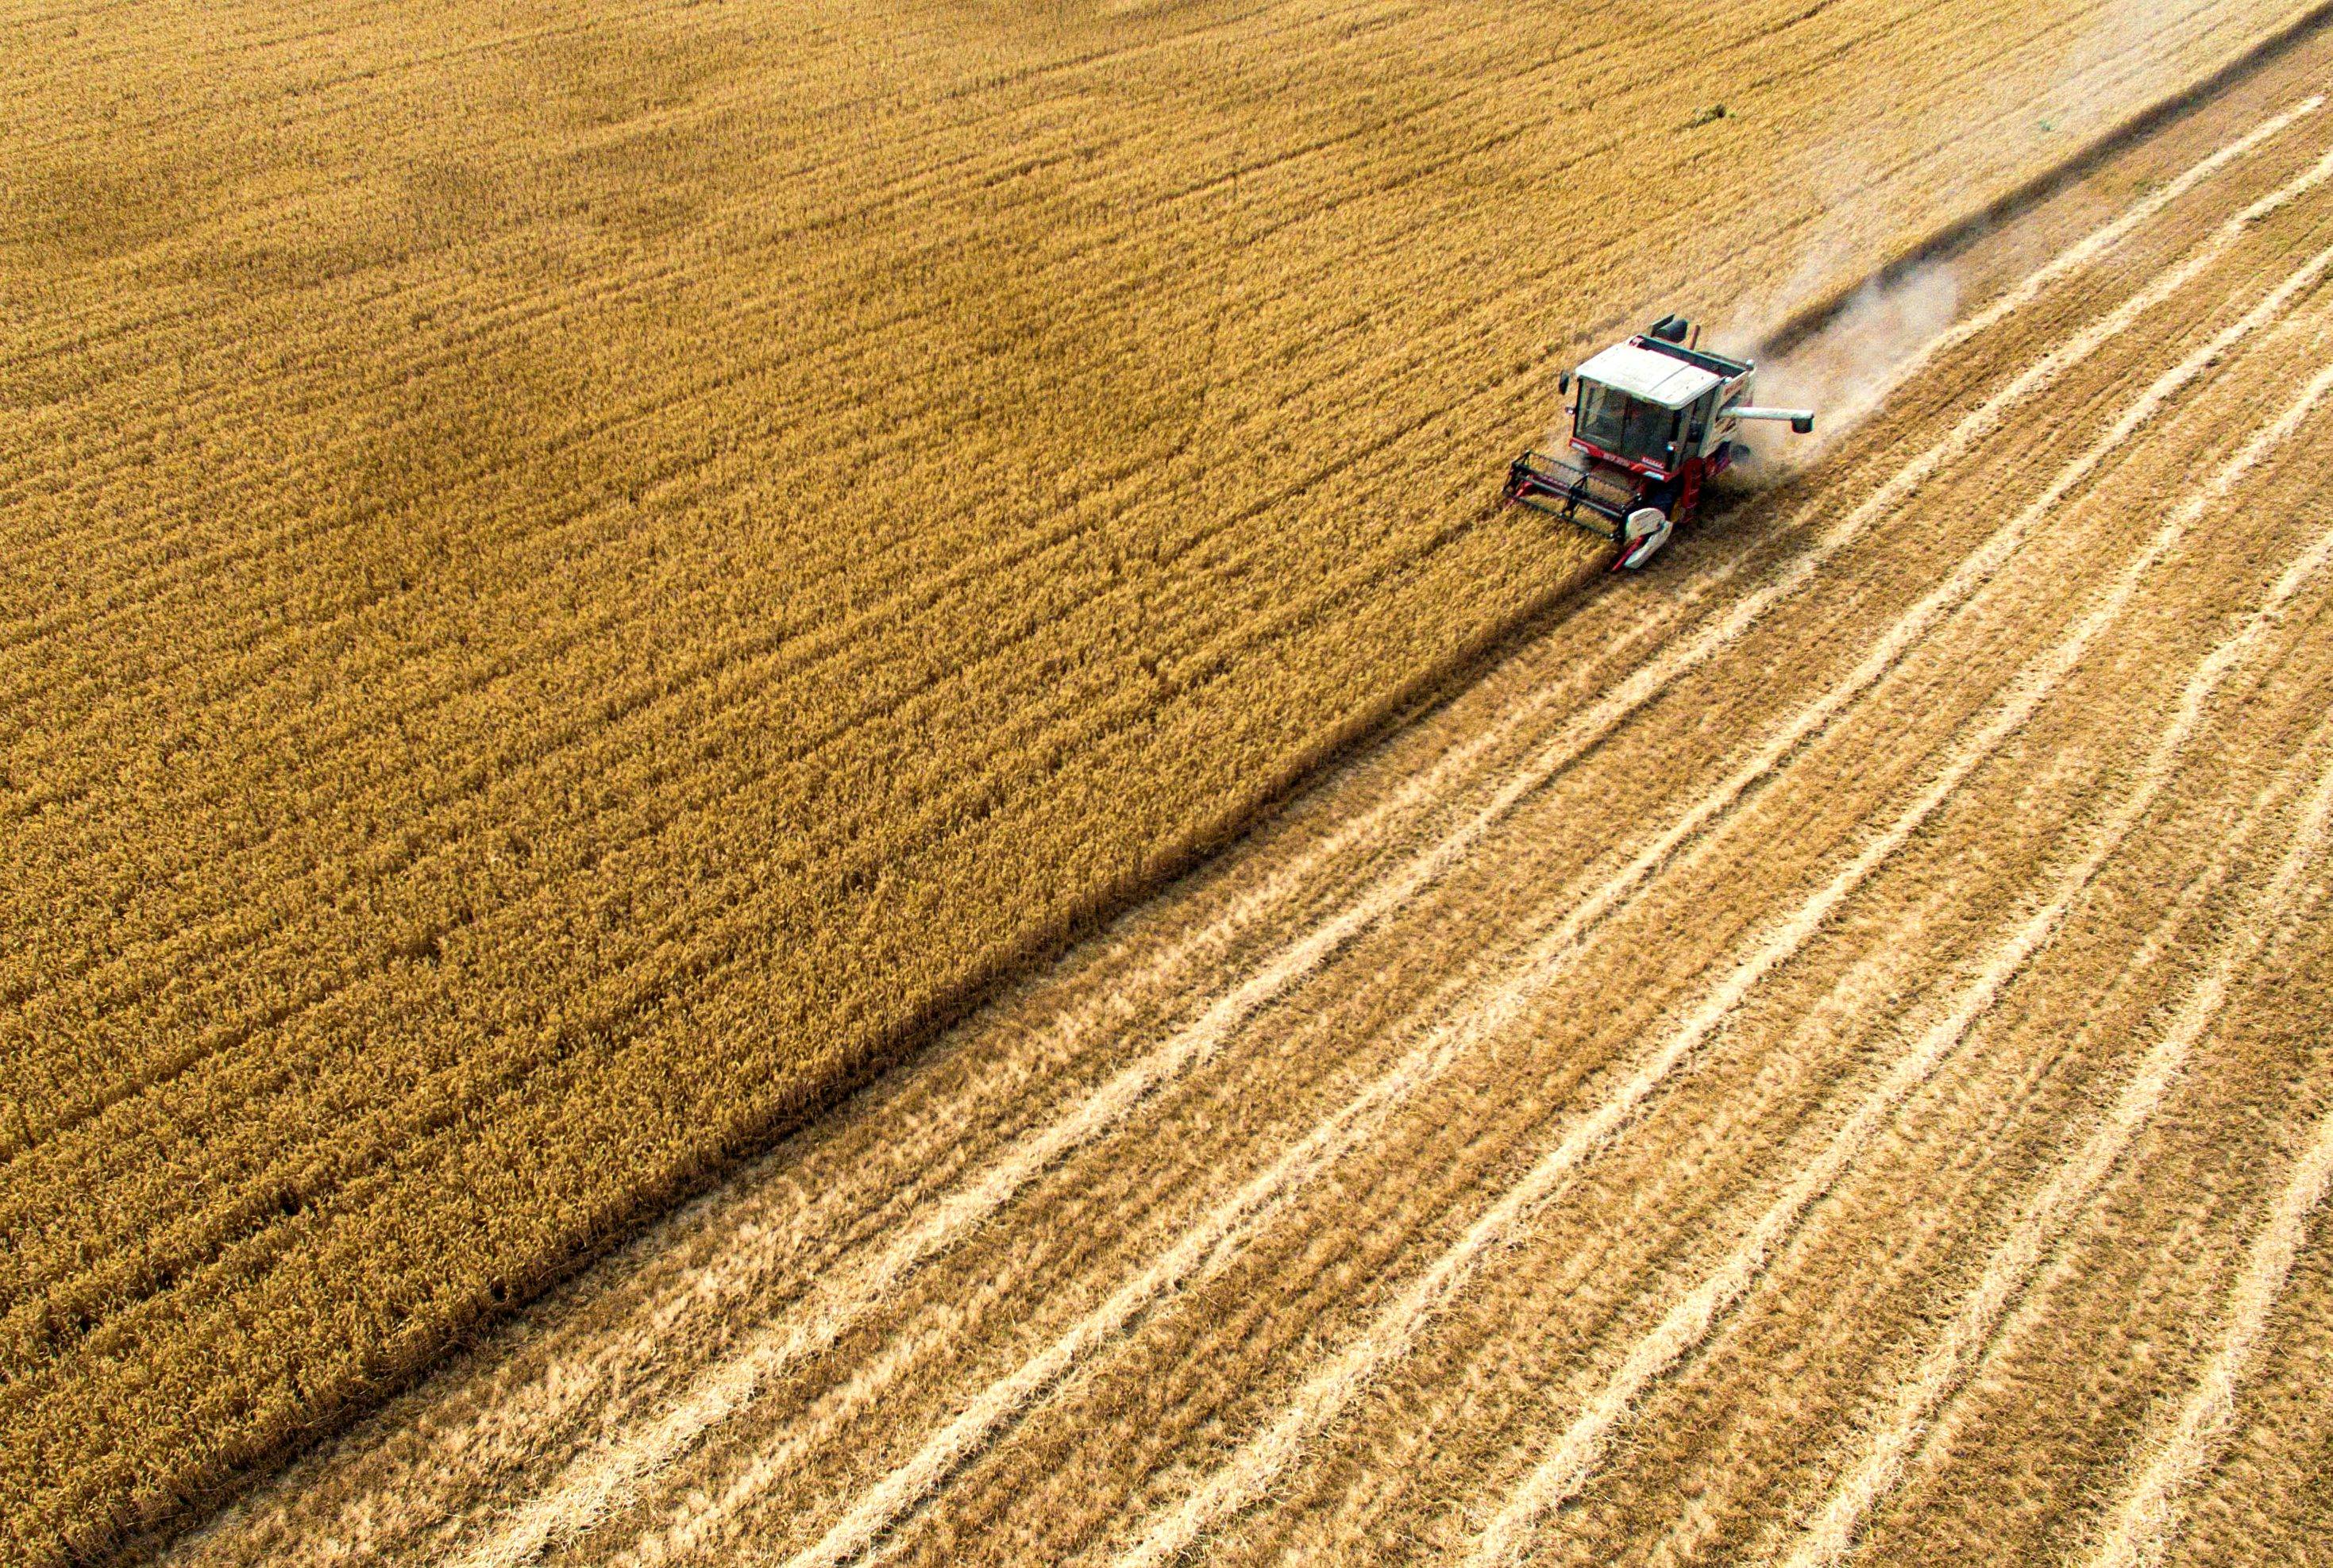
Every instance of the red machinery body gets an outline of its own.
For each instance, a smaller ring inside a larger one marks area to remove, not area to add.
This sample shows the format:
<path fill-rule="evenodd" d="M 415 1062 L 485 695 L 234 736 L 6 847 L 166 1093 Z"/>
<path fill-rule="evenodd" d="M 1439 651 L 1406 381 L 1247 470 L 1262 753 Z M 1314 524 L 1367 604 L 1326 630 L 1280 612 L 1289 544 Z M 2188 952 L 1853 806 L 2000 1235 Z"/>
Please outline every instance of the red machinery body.
<path fill-rule="evenodd" d="M 1796 431 L 1811 430 L 1810 410 L 1756 408 L 1748 398 L 1755 368 L 1749 362 L 1700 350 L 1691 323 L 1673 316 L 1586 362 L 1561 383 L 1567 391 L 1579 383 L 1568 449 L 1560 454 L 1528 450 L 1510 465 L 1504 499 L 1563 517 L 1621 546 L 1613 569 L 1638 568 L 1666 542 L 1674 526 L 1695 515 L 1708 483 L 1733 465 L 1744 451 L 1738 431 L 1744 419 L 1788 419 Z"/>

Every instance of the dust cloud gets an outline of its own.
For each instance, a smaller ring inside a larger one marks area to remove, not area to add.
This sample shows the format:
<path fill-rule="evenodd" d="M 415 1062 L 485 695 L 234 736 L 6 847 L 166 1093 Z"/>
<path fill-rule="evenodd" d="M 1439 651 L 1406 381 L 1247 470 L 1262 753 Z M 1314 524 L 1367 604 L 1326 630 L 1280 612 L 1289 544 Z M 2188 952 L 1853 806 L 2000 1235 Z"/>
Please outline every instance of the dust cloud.
<path fill-rule="evenodd" d="M 1801 461 L 1824 449 L 1873 412 L 1919 359 L 1923 349 L 1956 320 L 1963 292 L 1951 261 L 1941 259 L 1916 266 L 1895 278 L 1876 278 L 1858 291 L 1827 326 L 1782 354 L 1761 360 L 1755 395 L 1762 405 L 1812 407 L 1818 414 L 1816 439 L 1791 438 L 1785 425 L 1756 425 L 1746 432 L 1753 452 L 1763 461 Z"/>
<path fill-rule="evenodd" d="M 1896 213 L 1877 171 L 1858 148 L 1831 155 L 1816 179 L 1825 199 L 1800 259 L 1789 272 L 1725 311 L 1714 339 L 1723 351 L 1745 355 L 1760 364 L 1754 396 L 1762 405 L 1812 407 L 1818 414 L 1815 437 L 1793 437 L 1783 425 L 1756 425 L 1744 431 L 1752 458 L 1747 476 L 1772 476 L 1803 465 L 1836 444 L 1872 414 L 1960 313 L 1967 293 L 1951 256 L 1929 259 L 1893 276 L 1874 276 L 1820 330 L 1782 351 L 1764 350 L 1784 322 L 1868 261 L 1875 234 L 1900 230 L 1906 215 Z M 2041 159 L 2070 155 L 2131 109 L 2130 65 L 2185 21 L 2190 7 L 2175 0 L 2105 0 L 2069 42 L 2043 89 L 2016 88 L 2007 77 L 1974 90 L 1965 113 L 1970 124 L 1991 122 L 2012 139 L 2030 139 Z M 1983 188 L 1974 183 L 1964 194 L 1932 185 L 1925 199 L 1973 205 Z"/>

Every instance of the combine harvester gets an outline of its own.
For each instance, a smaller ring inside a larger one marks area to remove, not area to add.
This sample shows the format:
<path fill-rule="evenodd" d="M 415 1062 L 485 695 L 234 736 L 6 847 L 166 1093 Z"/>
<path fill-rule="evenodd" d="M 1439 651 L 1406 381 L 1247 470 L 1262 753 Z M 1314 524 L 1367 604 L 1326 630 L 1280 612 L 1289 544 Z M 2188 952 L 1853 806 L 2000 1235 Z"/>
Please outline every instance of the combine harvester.
<path fill-rule="evenodd" d="M 1519 502 L 1572 521 L 1621 547 L 1612 569 L 1640 568 L 1666 542 L 1675 523 L 1694 516 L 1709 481 L 1733 465 L 1746 451 L 1737 434 L 1743 420 L 1785 420 L 1800 435 L 1813 431 L 1813 411 L 1750 405 L 1753 364 L 1697 349 L 1698 328 L 1673 314 L 1625 342 L 1597 354 L 1559 382 L 1564 394 L 1578 381 L 1569 452 L 1560 456 L 1528 450 L 1511 464 L 1504 494 L 1508 504 Z"/>

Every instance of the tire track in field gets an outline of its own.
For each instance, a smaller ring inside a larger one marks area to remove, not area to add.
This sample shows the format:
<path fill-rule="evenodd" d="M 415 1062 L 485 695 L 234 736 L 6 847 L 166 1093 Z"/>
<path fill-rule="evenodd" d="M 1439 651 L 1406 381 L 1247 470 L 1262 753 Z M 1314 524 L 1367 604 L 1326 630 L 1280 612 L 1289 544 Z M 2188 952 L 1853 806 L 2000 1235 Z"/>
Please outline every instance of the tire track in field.
<path fill-rule="evenodd" d="M 1048 1348 L 984 1391 L 904 1465 L 889 1473 L 811 1548 L 788 1559 L 787 1568 L 829 1568 L 855 1560 L 1007 1424 L 1162 1300 L 1218 1273 L 1253 1234 L 1283 1212 L 1293 1192 L 1367 1143 L 1405 1101 L 1429 1085 L 1480 1040 L 1480 1030 L 1445 1026 L 1435 1029 L 1389 1069 L 1321 1121 L 1272 1165 L 1186 1229 L 1172 1247 Z M 698 1548 L 707 1529 L 754 1496 L 778 1467 L 758 1462 L 710 1508 L 660 1540 L 665 1550 L 686 1554 Z"/>
<path fill-rule="evenodd" d="M 1725 1315 L 1755 1286 L 1771 1259 L 1793 1238 L 1811 1208 L 1847 1172 L 1872 1136 L 1965 1040 L 2005 990 L 2049 942 L 2057 926 L 2157 798 L 2228 674 L 2266 639 L 2285 603 L 2333 551 L 2333 532 L 2327 533 L 2290 570 L 2242 630 L 2211 651 L 2184 691 L 2176 714 L 2139 767 L 2139 782 L 2101 826 L 2079 861 L 2061 875 L 2050 899 L 1988 957 L 1973 985 L 1855 1109 L 1821 1153 L 1765 1212 L 1744 1241 L 1632 1348 L 1614 1377 L 1597 1393 L 1552 1451 L 1511 1495 L 1467 1558 L 1469 1568 L 1505 1568 L 1522 1558 L 1538 1519 L 1578 1491 L 1653 1384 L 1699 1346 Z M 2104 630 L 2117 620 L 2144 578 L 2186 531 L 2185 521 L 2165 530 L 2070 637 L 2018 676 L 2018 693 L 1986 728 L 2000 738 L 2023 723 Z M 2223 493 L 2242 473 L 2224 471 L 2212 488 Z"/>
<path fill-rule="evenodd" d="M 1237 1027 L 1454 866 L 1520 802 L 1596 746 L 1681 677 L 1715 656 L 1941 468 L 1993 432 L 2009 407 L 2040 392 L 2191 282 L 2259 221 L 2333 176 L 2330 155 L 2221 225 L 2180 263 L 2022 372 L 1791 561 L 1781 573 L 1734 604 L 1722 619 L 1641 667 L 1538 751 L 1474 817 L 1216 1001 L 1198 1020 L 1121 1073 L 1065 1122 L 1053 1125 L 866 1265 L 832 1284 L 821 1280 L 810 1329 L 761 1336 L 741 1355 L 707 1376 L 642 1438 L 590 1457 L 550 1495 L 526 1503 L 504 1530 L 462 1559 L 469 1568 L 524 1563 L 559 1537 L 587 1528 L 671 1458 L 742 1408 L 769 1377 L 831 1344 L 922 1261 L 952 1246 L 1066 1154 L 1113 1129 L 1160 1087 L 1213 1057 Z M 1886 659 L 1868 660 L 1855 684 L 1834 689 L 1777 742 L 1583 905 L 1594 919 L 1568 921 L 1558 938 L 1567 947 L 1759 779 L 1884 673 L 1942 611 L 1942 598 L 1927 607 L 1918 628 L 1891 637 Z M 2126 213 L 2046 265 L 1978 318 L 1991 327 L 2039 298 L 2047 286 L 2102 257 L 2137 226 Z M 2141 215 L 2149 216 L 2258 143 L 2242 138 L 2190 168 Z M 1517 710 L 1465 748 L 1470 757 L 1540 714 L 1553 693 Z M 1378 829 L 1382 817 L 1365 817 L 1308 858 L 1295 876 Z M 2002 536 L 1984 570 L 1957 577 L 1955 592 L 1970 591 L 2022 540 L 2037 507 L 2014 536 Z M 2250 133 L 2264 139 L 2317 107 L 2311 99 Z M 1405 798 L 1421 798 L 1442 783 L 1432 774 Z"/>
<path fill-rule="evenodd" d="M 2112 980 L 2095 988 L 2093 1003 L 2076 1028 L 2069 1050 L 2088 1047 L 2113 1035 L 2115 1027 L 2104 1021 L 2112 1005 L 2127 1000 L 2140 979 L 2173 953 L 2195 916 L 2236 875 L 2238 861 L 2278 819 L 2290 817 L 2293 791 L 2272 779 L 2249 800 L 2234 825 L 2202 863 L 2182 879 L 2178 894 L 2158 912 L 2133 950 L 2117 962 Z M 1670 1562 L 1701 1561 L 1707 1557 L 1719 1519 L 1711 1511 L 1691 1506 L 1658 1535 L 1659 1549 Z M 1777 1516 L 1760 1548 L 1738 1548 L 1724 1560 L 1774 1565 L 1788 1542 L 1803 1539 L 1810 1513 L 1801 1506 Z M 2014 1315 L 1997 1331 L 1987 1357 L 2015 1341 L 2021 1324 Z M 2302 754 L 2319 755 L 2319 743 L 2333 737 L 2333 720 L 2314 731 Z M 1811 1477 L 1817 1490 L 1840 1478 L 1826 1468 Z M 1923 1434 L 1919 1452 L 1924 1456 L 1936 1429 L 1932 1423 Z M 2029 1304 L 2043 1285 L 2031 1281 L 2021 1288 Z M 2121 1029 L 2126 1037 L 2140 1032 L 2127 1021 Z M 2045 1069 L 2038 1062 L 2026 1076 L 2029 1081 Z M 1819 1462 L 1809 1458 L 1808 1468 L 1817 1469 Z M 1850 1428 L 1846 1442 L 1859 1435 Z"/>
<path fill-rule="evenodd" d="M 2290 913 L 2299 880 L 2323 854 L 2333 806 L 2333 774 L 2328 774 L 2310 800 L 2286 856 L 2256 901 L 2252 919 L 2220 943 L 2211 969 L 2194 989 L 2168 1031 L 2146 1056 L 2112 1109 L 2079 1150 L 2066 1158 L 1988 1259 L 1983 1273 L 1944 1334 L 1904 1385 L 1884 1423 L 1872 1431 L 1827 1502 L 1786 1558 L 1789 1568 L 1827 1568 L 1848 1556 L 1861 1521 L 1895 1487 L 1939 1407 L 1954 1395 L 1993 1347 L 2004 1315 L 2181 1075 L 2190 1053 L 2218 1017 L 2237 972 L 2261 952 Z M 2333 387 L 2333 369 L 2320 373 L 2271 425 L 2255 436 L 2208 489 L 2180 507 L 2179 528 L 2190 529 L 2274 447 L 2289 438 Z"/>
<path fill-rule="evenodd" d="M 1272 1478 L 1388 1364 L 1405 1355 L 1429 1317 L 1470 1280 L 1487 1250 L 1522 1226 L 1566 1184 L 1571 1172 L 1618 1134 L 1678 1066 L 1704 1042 L 1768 973 L 1797 953 L 1872 870 L 1902 846 L 1970 773 L 2030 717 L 2111 617 L 2092 617 L 2039 668 L 2031 665 L 2010 699 L 1895 822 L 1705 995 L 1701 1004 L 1619 1089 L 1580 1122 L 1325 1370 L 1314 1377 L 1284 1411 L 1182 1503 L 1158 1513 L 1118 1561 L 1119 1568 L 1149 1568 L 1178 1558 L 1208 1528 L 1253 1503 Z M 1886 655 L 1891 664 L 1932 626 L 1944 605 L 1979 587 L 2050 508 L 2231 348 L 2275 317 L 2333 266 L 2332 247 L 2295 269 L 2261 303 L 2152 383 L 2098 442 L 2064 469 L 2034 503 L 1996 533 L 1889 633 L 1867 665 Z M 2317 170 L 2333 172 L 2333 154 Z"/>
<path fill-rule="evenodd" d="M 1224 1533 L 1222 1554 L 1226 1562 L 1279 1561 L 1297 1547 L 1330 1557 L 1397 1532 L 1444 1548 L 1421 1554 L 1421 1561 L 1455 1562 L 1464 1539 L 1488 1516 L 1489 1504 L 1470 1500 L 1483 1485 L 1493 1488 L 1544 1453 L 1549 1406 L 1576 1408 L 1589 1386 L 1574 1379 L 1602 1371 L 1627 1347 L 1623 1337 L 1608 1355 L 1595 1353 L 1607 1336 L 1634 1333 L 1631 1301 L 1657 1316 L 1666 1293 L 1684 1288 L 1691 1275 L 1671 1275 L 1666 1258 L 1684 1253 L 1674 1267 L 1695 1267 L 1690 1256 L 1714 1242 L 1714 1255 L 1723 1251 L 1795 1167 L 1805 1129 L 1813 1131 L 1818 1144 L 1827 1123 L 1818 1113 L 1857 1087 L 1850 1063 L 1885 1057 L 1885 1044 L 1868 1039 L 1964 963 L 1935 954 L 1907 963 L 1893 982 L 1860 983 L 1856 977 L 1912 942 L 1923 912 L 1954 888 L 1956 907 L 1973 884 L 1956 876 L 1941 885 L 1930 880 L 1939 852 L 2000 864 L 2008 838 L 1992 839 L 1983 825 L 2053 751 L 2038 720 L 2014 751 L 1964 789 L 1949 825 L 1939 822 L 1920 836 L 1919 849 L 1858 907 L 1838 921 L 1822 942 L 1823 958 L 1804 957 L 1786 992 L 1760 999 L 1690 1089 L 1683 1085 L 1628 1146 L 1612 1152 L 1609 1167 L 1551 1214 L 1529 1241 L 1531 1267 L 1512 1278 L 1485 1275 L 1479 1298 L 1453 1308 L 1451 1327 L 1421 1344 L 1417 1369 L 1387 1377 L 1387 1386 L 1321 1442 L 1323 1451 L 1251 1527 Z M 1814 1446 L 1809 1421 L 1828 1406 L 1831 1390 L 1810 1375 L 1802 1385 L 1795 1374 L 1850 1366 L 1844 1377 L 1858 1388 L 1869 1383 L 1865 1353 L 1839 1351 L 1816 1332 L 1829 1322 L 1864 1322 L 1853 1306 L 1814 1305 L 1823 1296 L 1829 1268 L 1843 1257 L 1860 1284 L 1864 1264 L 1888 1275 L 1906 1254 L 1887 1227 L 1891 1211 L 1869 1195 L 1888 1190 L 1858 1168 L 1853 1227 L 1826 1202 L 1823 1210 L 1824 1269 L 1811 1276 L 1806 1257 L 1794 1254 L 1786 1279 L 1778 1263 L 1773 1284 L 1760 1292 L 1761 1334 L 1753 1349 L 1711 1353 L 1692 1364 L 1692 1387 L 1665 1390 L 1625 1441 L 1626 1463 L 1615 1453 L 1613 1473 L 1579 1498 L 1578 1516 L 1568 1511 L 1542 1544 L 1547 1561 L 1665 1563 L 1752 1561 L 1747 1535 L 1719 1536 L 1723 1527 L 1742 1525 L 1740 1504 L 1757 1497 L 1753 1516 L 1809 1490 L 1807 1483 L 1786 1488 L 1780 1482 L 1803 1474 L 1817 1490 L 1831 1477 L 1821 1459 L 1839 1445 Z M 2069 1031 L 2068 1053 L 2114 1037 L 2098 1028 L 2099 1016 L 2165 953 L 2166 944 L 2222 885 L 2263 819 L 2290 823 L 2292 790 L 2271 784 L 2260 790 L 2203 864 L 2184 874 L 2174 903 L 2159 913 L 2150 903 L 2140 907 L 2153 923 L 2137 950 L 2110 969 L 2083 961 L 2079 997 L 2070 1012 L 2021 993 L 2013 1008 L 2020 1038 L 2004 1030 L 1966 1055 L 1971 1073 L 2013 1059 L 2031 1063 L 2023 1077 L 2041 1076 Z M 2003 1096 L 1977 1093 L 1957 1070 L 1921 1102 L 1920 1117 L 1943 1114 L 1943 1106 L 1994 1105 L 1989 1118 L 2002 1124 L 2019 1114 L 2023 1081 Z M 2120 900 L 2130 884 L 2128 868 L 2142 847 L 2136 837 L 2113 863 L 2115 890 L 2101 884 L 2080 906 L 2086 961 L 2095 951 L 2089 940 L 2095 923 L 2132 912 Z M 1988 1162 L 2007 1152 L 1992 1130 L 1962 1131 L 1934 1172 L 1938 1178 L 1964 1175 L 1964 1162 L 1983 1151 Z M 2133 638 L 2155 635 L 2158 607 L 2152 598 L 2114 634 L 2114 650 L 2099 649 L 2096 665 L 2127 658 Z M 1969 928 L 1972 940 L 2028 906 L 2030 875 L 1985 893 L 1988 903 L 2003 899 L 2002 913 Z M 2093 672 L 2077 698 L 2070 680 L 2048 719 L 2050 733 L 2087 709 L 2100 678 Z M 2115 487 L 2083 503 L 2101 529 L 2126 515 L 2107 499 L 2133 493 L 2119 474 Z M 2183 770 L 2171 792 L 2188 798 L 2208 751 L 2191 742 L 2192 768 Z M 1748 1389 L 1768 1389 L 1782 1401 L 1782 1438 L 1747 1411 L 1771 1410 L 1767 1397 Z M 2158 580 L 2184 597 L 2197 557 L 2191 553 Z M 1608 1217 L 1610 1209 L 1632 1205 L 1641 1217 L 1663 1216 L 1648 1232 Z M 1762 1435 L 1768 1453 L 1748 1452 L 1734 1440 L 1743 1428 Z M 1957 1207 L 1942 1216 L 1941 1234 L 1970 1234 Z M 1551 1015 L 1538 1037 L 1547 1047 L 1564 1038 L 1560 1016 Z M 2057 560 L 2089 561 L 2096 552 L 2070 540 Z M 1820 1055 L 1805 1048 L 1804 1037 L 1827 1015 Z M 2037 1022 L 2046 1034 L 2040 1053 L 2029 1056 L 2023 1046 Z M 2167 796 L 2144 830 L 2152 846 L 2171 797 Z M 2050 984 L 2058 990 L 2069 970 L 2053 953 Z M 1410 1474 L 1407 1457 L 1431 1468 L 1431 1479 Z M 1852 767 L 1854 752 L 1831 751 L 1828 762 Z M 1774 1085 L 1787 1077 L 1794 1085 L 1786 1099 L 1776 1101 Z M 1754 1158 L 1735 1158 L 1745 1140 L 1765 1153 Z M 1770 1541 L 1794 1522 L 1786 1515 L 1765 1534 Z M 1660 1151 L 1672 1139 L 1692 1150 L 1671 1156 Z M 1800 800 L 1822 786 L 1810 780 L 1793 790 Z M 2301 458 L 2284 459 L 2284 474 L 2301 472 Z M 2256 364 L 2282 351 L 2263 347 L 2251 361 Z M 2077 799 L 2070 806 L 2077 821 L 2090 811 Z M 1988 1238 L 1979 1232 L 1964 1244 L 1980 1250 Z M 1911 1333 L 1915 1351 L 1927 1336 L 1916 1326 Z M 1398 1532 L 1387 1521 L 1388 1513 L 1405 1515 Z M 1477 1379 L 1502 1391 L 1474 1393 Z M 2242 732 L 2240 725 L 2217 725 L 2214 733 Z M 1622 1251 L 1634 1260 L 1624 1269 L 1612 1257 Z M 1542 1305 L 1560 1325 L 1537 1322 Z M 1972 645 L 1965 642 L 1935 656 L 1946 658 Z M 1773 1461 L 1769 1471 L 1751 1468 L 1757 1458 Z M 1739 1197 L 1716 1196 L 1738 1182 Z M 1877 1406 L 1893 1385 L 1880 1382 Z M 1811 1299 L 1805 1293 L 1810 1277 L 1818 1278 Z M 2147 707 L 2161 712 L 2169 693 Z M 2184 671 L 2166 670 L 2175 685 Z M 2057 795 L 2044 809 L 2056 816 Z M 2144 749 L 2143 732 L 2131 749 Z"/>

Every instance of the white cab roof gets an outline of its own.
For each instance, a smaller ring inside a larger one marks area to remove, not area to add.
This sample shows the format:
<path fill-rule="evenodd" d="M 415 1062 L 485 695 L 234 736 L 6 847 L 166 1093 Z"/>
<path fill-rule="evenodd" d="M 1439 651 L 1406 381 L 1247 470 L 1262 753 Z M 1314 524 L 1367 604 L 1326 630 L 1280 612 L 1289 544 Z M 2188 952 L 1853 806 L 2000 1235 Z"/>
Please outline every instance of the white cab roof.
<path fill-rule="evenodd" d="M 1721 377 L 1673 357 L 1625 342 L 1601 351 L 1578 368 L 1578 378 L 1607 386 L 1647 402 L 1671 408 L 1682 408 L 1721 383 Z"/>

